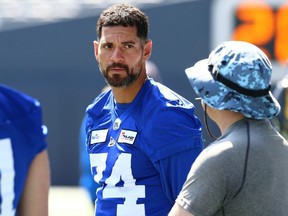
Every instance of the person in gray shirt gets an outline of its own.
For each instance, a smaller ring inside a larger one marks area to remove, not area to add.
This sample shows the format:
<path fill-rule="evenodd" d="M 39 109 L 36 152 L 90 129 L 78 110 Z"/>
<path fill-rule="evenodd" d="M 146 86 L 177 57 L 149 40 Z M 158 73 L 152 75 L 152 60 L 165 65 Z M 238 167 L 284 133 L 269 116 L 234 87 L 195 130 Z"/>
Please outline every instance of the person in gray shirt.
<path fill-rule="evenodd" d="M 270 91 L 270 87 L 272 68 L 271 63 L 266 55 L 256 46 L 246 42 L 238 41 L 227 41 L 222 43 L 210 53 L 209 58 L 197 62 L 193 67 L 186 69 L 187 76 L 196 94 L 200 97 L 204 111 L 204 116 L 208 115 L 218 126 L 221 132 L 221 136 L 207 147 L 198 157 L 193 165 L 180 193 L 173 207 L 168 216 L 227 216 L 231 215 L 236 216 L 283 216 L 288 214 L 288 143 L 272 126 L 269 120 L 280 112 L 280 105 Z"/>

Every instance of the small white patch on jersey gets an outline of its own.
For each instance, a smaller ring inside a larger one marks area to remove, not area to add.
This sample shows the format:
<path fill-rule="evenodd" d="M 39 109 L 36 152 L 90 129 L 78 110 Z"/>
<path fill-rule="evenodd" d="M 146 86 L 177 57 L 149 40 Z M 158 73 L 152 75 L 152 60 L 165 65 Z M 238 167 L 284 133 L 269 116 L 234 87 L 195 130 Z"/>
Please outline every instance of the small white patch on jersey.
<path fill-rule="evenodd" d="M 110 140 L 108 144 L 108 147 L 114 146 L 116 142 L 115 141 L 111 136 L 110 139 Z"/>
<path fill-rule="evenodd" d="M 100 130 L 95 130 L 91 132 L 90 144 L 101 143 L 101 142 L 105 142 L 107 137 L 108 131 L 108 129 L 104 129 Z"/>
<path fill-rule="evenodd" d="M 134 142 L 136 138 L 137 132 L 133 131 L 126 130 L 122 130 L 118 139 L 118 142 L 121 143 L 134 144 Z"/>
<path fill-rule="evenodd" d="M 117 118 L 114 123 L 113 126 L 113 130 L 118 130 L 120 127 L 121 123 L 121 119 Z"/>

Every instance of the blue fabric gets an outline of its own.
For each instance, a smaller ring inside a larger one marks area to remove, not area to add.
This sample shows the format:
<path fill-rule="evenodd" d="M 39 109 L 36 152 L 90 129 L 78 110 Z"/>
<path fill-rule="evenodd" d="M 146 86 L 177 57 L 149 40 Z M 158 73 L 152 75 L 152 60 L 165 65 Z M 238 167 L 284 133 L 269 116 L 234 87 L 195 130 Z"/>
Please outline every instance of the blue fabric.
<path fill-rule="evenodd" d="M 133 101 L 123 113 L 119 116 L 115 109 L 114 99 L 111 91 L 101 94 L 87 109 L 88 118 L 86 122 L 87 140 L 87 150 L 90 155 L 91 168 L 94 178 L 101 187 L 97 190 L 96 210 L 95 215 L 141 215 L 154 216 L 167 215 L 173 204 L 186 178 L 192 164 L 197 156 L 203 148 L 201 132 L 202 128 L 200 121 L 194 114 L 194 105 L 166 87 L 151 80 L 147 80 Z"/>
<path fill-rule="evenodd" d="M 127 104 L 115 103 L 115 109 L 118 115 L 120 116 L 126 111 L 130 104 Z"/>
<path fill-rule="evenodd" d="M 91 199 L 91 202 L 94 202 L 96 199 L 96 190 L 99 186 L 93 179 L 93 177 L 91 173 L 89 155 L 86 149 L 86 143 L 85 145 L 86 138 L 85 125 L 87 117 L 86 115 L 85 115 L 82 121 L 80 129 L 79 144 L 79 153 L 80 151 L 79 157 L 80 177 L 79 181 L 79 185 L 87 190 Z"/>
<path fill-rule="evenodd" d="M 37 154 L 47 148 L 45 138 L 48 132 L 42 124 L 42 117 L 41 108 L 39 102 L 33 98 L 3 85 L 0 85 L 0 150 L 6 146 L 10 146 L 12 150 L 12 157 L 9 157 L 9 152 L 0 152 L 4 155 L 6 159 L 0 158 L 0 181 L 3 180 L 5 175 L 15 174 L 14 181 L 8 182 L 14 186 L 14 191 L 8 195 L 13 197 L 13 207 L 15 211 L 18 206 L 24 186 L 31 162 Z M 0 189 L 0 215 L 4 210 L 2 204 L 7 197 L 4 197 L 1 193 L 1 187 Z M 7 170 L 2 167 L 8 167 L 10 162 L 14 170 Z M 3 185 L 1 186 L 5 187 L 7 186 Z"/>
<path fill-rule="evenodd" d="M 175 184 L 175 182 L 181 182 L 182 180 L 187 178 L 187 174 L 186 174 L 191 168 L 192 167 L 188 164 L 192 164 L 203 149 L 201 148 L 203 147 L 194 147 L 196 148 L 189 149 L 172 156 L 156 162 L 156 163 L 153 164 L 160 174 L 161 178 L 162 185 L 171 203 L 174 203 L 180 190 L 182 189 L 182 185 L 178 184 Z M 186 162 L 187 163 L 183 163 L 183 158 L 185 158 Z"/>

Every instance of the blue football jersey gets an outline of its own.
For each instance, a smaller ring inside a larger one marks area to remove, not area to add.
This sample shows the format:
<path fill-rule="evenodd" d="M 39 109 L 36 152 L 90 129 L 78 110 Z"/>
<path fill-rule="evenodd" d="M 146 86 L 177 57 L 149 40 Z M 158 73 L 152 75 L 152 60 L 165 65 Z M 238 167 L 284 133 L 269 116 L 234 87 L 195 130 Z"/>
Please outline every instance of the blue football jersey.
<path fill-rule="evenodd" d="M 3 85 L 0 85 L 0 216 L 12 216 L 17 215 L 16 211 L 18 206 L 25 183 L 25 182 L 30 165 L 35 156 L 47 147 L 45 140 L 46 133 L 42 125 L 42 115 L 39 103 L 38 101 L 28 96 Z"/>
<path fill-rule="evenodd" d="M 95 204 L 95 215 L 100 216 L 145 216 L 160 216 L 167 215 L 180 191 L 192 164 L 203 148 L 201 133 L 202 127 L 199 119 L 195 117 L 193 104 L 168 88 L 161 84 L 149 79 L 144 84 L 134 100 L 120 116 L 115 109 L 115 101 L 111 90 L 100 95 L 95 100 L 87 109 L 88 118 L 86 123 L 87 139 L 87 150 L 90 157 L 91 171 L 94 179 L 101 187 L 97 189 L 97 198 Z"/>

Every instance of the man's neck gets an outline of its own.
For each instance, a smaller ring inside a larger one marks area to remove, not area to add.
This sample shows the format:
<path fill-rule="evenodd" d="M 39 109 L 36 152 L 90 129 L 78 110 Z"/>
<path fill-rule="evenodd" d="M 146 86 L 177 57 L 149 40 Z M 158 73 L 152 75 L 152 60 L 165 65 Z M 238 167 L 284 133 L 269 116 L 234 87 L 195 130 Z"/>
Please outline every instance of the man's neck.
<path fill-rule="evenodd" d="M 240 120 L 246 117 L 243 114 L 236 112 L 225 110 L 215 110 L 214 108 L 213 120 L 218 126 L 221 132 L 221 134 L 225 133 L 225 132 L 231 125 Z"/>
<path fill-rule="evenodd" d="M 117 103 L 131 103 L 137 95 L 140 90 L 142 87 L 146 79 L 146 74 L 143 73 L 135 82 L 130 85 L 126 87 L 112 87 L 112 91 L 115 99 Z"/>

